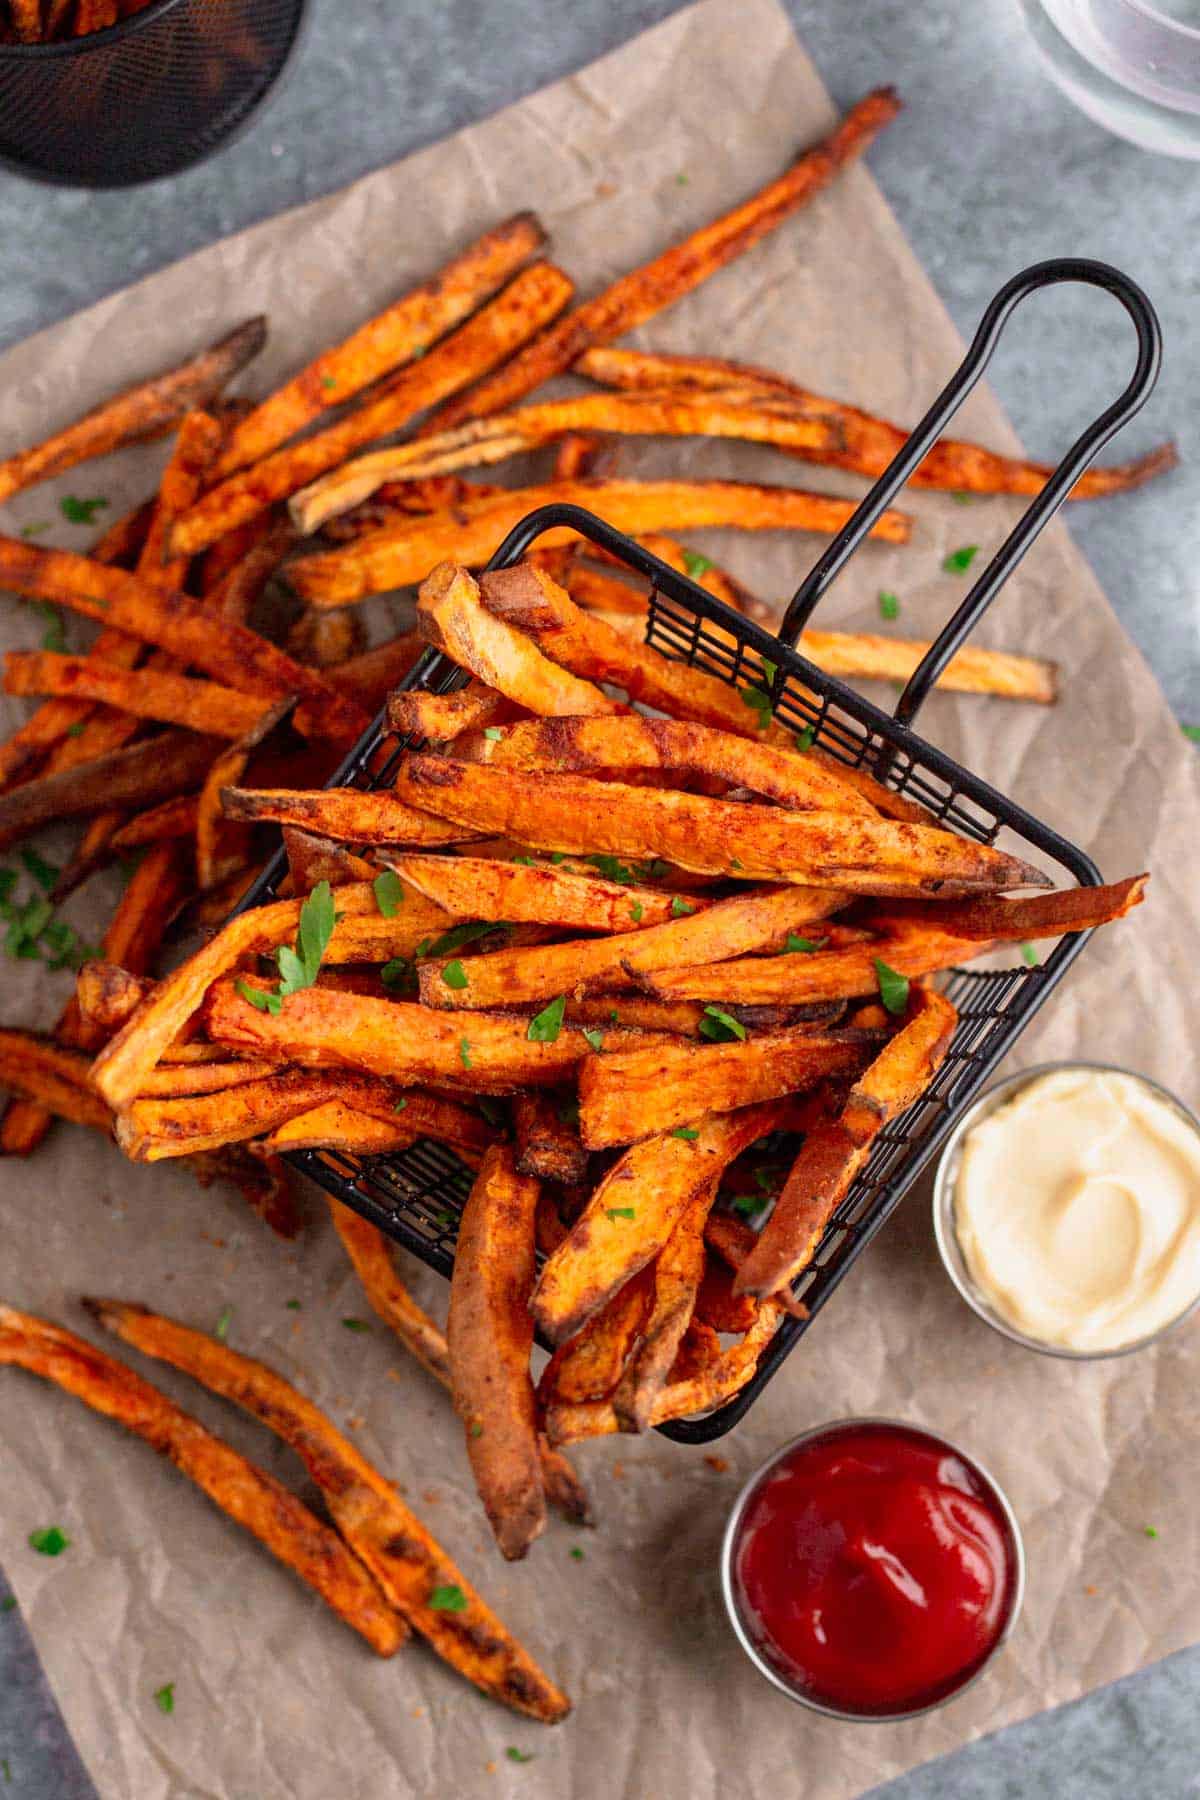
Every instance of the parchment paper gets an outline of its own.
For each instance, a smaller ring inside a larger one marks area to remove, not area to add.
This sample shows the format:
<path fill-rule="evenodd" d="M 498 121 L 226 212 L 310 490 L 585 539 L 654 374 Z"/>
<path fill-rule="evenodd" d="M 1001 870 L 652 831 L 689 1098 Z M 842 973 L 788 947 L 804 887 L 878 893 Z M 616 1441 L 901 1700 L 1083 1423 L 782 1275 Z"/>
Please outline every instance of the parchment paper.
<path fill-rule="evenodd" d="M 416 1643 L 383 1664 L 170 1469 L 73 1401 L 13 1371 L 0 1376 L 0 1550 L 70 1726 L 105 1800 L 308 1800 L 521 1795 L 585 1800 L 740 1794 L 834 1800 L 1200 1638 L 1195 1495 L 1200 1479 L 1194 1331 L 1133 1358 L 1075 1367 L 1008 1347 L 961 1306 L 937 1264 L 924 1193 L 913 1194 L 746 1422 L 718 1448 L 727 1469 L 657 1436 L 581 1447 L 601 1526 L 589 1535 L 553 1523 L 524 1566 L 506 1567 L 488 1541 L 449 1404 L 379 1329 L 353 1335 L 340 1321 L 367 1311 L 313 1196 L 311 1229 L 298 1250 L 284 1249 L 227 1197 L 164 1165 L 135 1169 L 86 1133 L 63 1126 L 34 1161 L 1 1166 L 4 1294 L 14 1302 L 90 1331 L 76 1303 L 83 1291 L 136 1297 L 206 1327 L 231 1306 L 230 1342 L 282 1368 L 352 1429 L 577 1702 L 574 1717 L 553 1732 L 518 1720 L 479 1697 Z M 582 74 L 343 193 L 221 243 L 10 352 L 0 363 L 0 446 L 18 445 L 259 307 L 271 313 L 272 342 L 254 383 L 290 370 L 503 213 L 535 205 L 582 292 L 589 292 L 767 179 L 832 119 L 831 105 L 773 0 L 705 0 Z M 726 1627 L 716 1585 L 716 1551 L 726 1509 L 747 1473 L 781 1441 L 816 1421 L 855 1412 L 895 1414 L 961 1438 L 1006 1484 L 1027 1535 L 1029 1600 L 1009 1649 L 961 1701 L 905 1727 L 837 1725 L 793 1708 L 754 1674 Z M 1062 528 L 1054 527 L 1021 570 L 980 637 L 1058 658 L 1064 697 L 1054 710 L 939 696 L 923 721 L 932 738 L 1090 849 L 1111 877 L 1151 866 L 1154 896 L 1139 916 L 1099 937 L 1019 1050 L 1022 1062 L 1079 1054 L 1127 1063 L 1198 1099 L 1188 1004 L 1197 946 L 1195 754 Z M 640 334 L 647 345 L 741 355 L 902 420 L 915 420 L 960 354 L 955 334 L 865 169 L 856 168 L 782 231 Z M 866 550 L 826 604 L 827 621 L 872 626 L 880 586 L 902 593 L 904 631 L 933 631 L 962 590 L 939 570 L 944 552 L 965 540 L 995 543 L 1016 507 L 923 495 L 910 548 Z M 815 540 L 712 535 L 712 546 L 763 593 L 784 594 L 816 553 Z M 748 448 L 673 445 L 626 456 L 626 464 L 789 479 L 790 465 Z M 264 1434 L 157 1365 L 152 1378 L 285 1479 L 296 1470 Z M 67 478 L 66 490 L 132 500 L 146 491 L 160 453 L 146 450 Z M 37 970 L 8 966 L 4 1015 L 49 1023 L 61 997 Z M 1017 446 L 995 403 L 979 393 L 962 424 L 1000 449 Z M 57 517 L 56 491 L 38 490 L 7 510 L 4 525 Z M 56 1562 L 30 1552 L 28 1531 L 57 1522 L 73 1542 Z M 42 630 L 15 603 L 2 615 L 5 642 L 31 644 Z M 175 1713 L 161 1716 L 151 1694 L 175 1682 Z M 73 916 L 94 928 L 102 914 L 89 894 Z M 805 469 L 793 478 L 830 488 L 838 478 Z M 422 1275 L 421 1289 L 440 1309 L 445 1288 Z"/>

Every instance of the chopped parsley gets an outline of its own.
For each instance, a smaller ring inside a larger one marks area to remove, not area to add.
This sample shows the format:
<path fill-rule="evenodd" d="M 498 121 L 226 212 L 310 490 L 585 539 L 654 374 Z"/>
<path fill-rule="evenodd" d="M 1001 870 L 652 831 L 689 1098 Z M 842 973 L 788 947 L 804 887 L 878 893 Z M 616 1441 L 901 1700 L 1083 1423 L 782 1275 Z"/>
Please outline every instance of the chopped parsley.
<path fill-rule="evenodd" d="M 321 382 L 322 388 L 326 390 L 332 390 L 336 388 L 338 384 L 335 378 L 328 376 L 323 376 Z"/>
<path fill-rule="evenodd" d="M 316 885 L 301 906 L 295 947 L 280 946 L 275 954 L 281 978 L 277 989 L 266 991 L 249 987 L 239 979 L 235 985 L 238 994 L 259 1010 L 278 1015 L 284 998 L 314 985 L 336 922 L 336 915 L 331 887 L 326 879 Z"/>
<path fill-rule="evenodd" d="M 65 623 L 61 611 L 56 607 L 46 602 L 31 602 L 31 608 L 43 622 L 45 627 L 40 647 L 45 651 L 59 653 L 66 651 Z"/>
<path fill-rule="evenodd" d="M 36 1529 L 29 1534 L 28 1543 L 35 1552 L 50 1557 L 57 1557 L 70 1546 L 71 1540 L 57 1525 L 45 1528 Z"/>
<path fill-rule="evenodd" d="M 1183 724 L 1181 728 L 1185 736 L 1190 740 L 1194 742 L 1200 743 L 1200 726 L 1187 724 Z"/>
<path fill-rule="evenodd" d="M 694 914 L 695 906 L 684 901 L 679 895 L 672 897 L 671 911 L 672 917 L 676 919 Z"/>
<path fill-rule="evenodd" d="M 285 1304 L 285 1308 L 289 1310 L 297 1311 L 301 1310 L 301 1302 L 297 1299 L 289 1299 Z"/>
<path fill-rule="evenodd" d="M 342 1326 L 347 1330 L 358 1333 L 369 1332 L 371 1328 L 368 1322 L 356 1317 L 344 1317 L 341 1321 Z"/>
<path fill-rule="evenodd" d="M 631 904 L 630 910 L 631 916 L 634 923 L 640 923 L 644 915 L 644 905 L 640 901 L 636 901 Z"/>
<path fill-rule="evenodd" d="M 472 1065 L 469 1040 L 464 1036 L 459 1043 L 459 1054 L 461 1063 L 464 1069 L 470 1070 Z"/>
<path fill-rule="evenodd" d="M 686 572 L 691 579 L 698 581 L 715 566 L 712 560 L 702 554 L 684 549 L 683 554 L 683 560 Z"/>
<path fill-rule="evenodd" d="M 0 1599 L 0 1614 L 8 1613 L 16 1609 L 17 1605 L 17 1601 L 14 1595 L 9 1594 Z"/>
<path fill-rule="evenodd" d="M 881 590 L 878 595 L 878 607 L 881 618 L 887 621 L 895 620 L 899 616 L 900 604 L 898 597 L 893 591 Z"/>
<path fill-rule="evenodd" d="M 448 1584 L 435 1587 L 429 1597 L 428 1604 L 431 1610 L 454 1612 L 466 1611 L 468 1605 L 467 1598 L 462 1588 L 456 1584 Z"/>
<path fill-rule="evenodd" d="M 671 1131 L 669 1135 L 675 1138 L 687 1141 L 694 1141 L 699 1137 L 699 1132 L 697 1128 L 687 1127 L 679 1127 Z"/>
<path fill-rule="evenodd" d="M 746 1219 L 751 1219 L 764 1209 L 767 1203 L 767 1197 L 761 1194 L 743 1194 L 733 1197 L 731 1203 L 733 1210 Z"/>
<path fill-rule="evenodd" d="M 175 1705 L 175 1682 L 170 1682 L 165 1684 L 153 1693 L 152 1697 L 160 1712 L 166 1715 L 173 1714 Z"/>
<path fill-rule="evenodd" d="M 748 1037 L 745 1026 L 729 1013 L 715 1004 L 705 1005 L 704 1014 L 699 1025 L 699 1031 L 701 1036 L 716 1042 L 736 1040 L 743 1041 Z"/>
<path fill-rule="evenodd" d="M 484 728 L 483 734 L 485 738 L 491 741 L 502 741 L 504 735 L 502 730 L 498 727 L 492 726 Z"/>
<path fill-rule="evenodd" d="M 978 553 L 979 545 L 967 545 L 954 550 L 945 557 L 942 564 L 943 571 L 951 574 L 964 572 L 968 570 Z"/>
<path fill-rule="evenodd" d="M 219 1341 L 223 1342 L 227 1341 L 234 1310 L 228 1305 L 222 1310 L 215 1327 L 215 1335 Z"/>
<path fill-rule="evenodd" d="M 380 979 L 385 987 L 393 989 L 402 987 L 410 982 L 414 972 L 411 962 L 407 958 L 402 957 L 389 960 L 380 970 Z"/>
<path fill-rule="evenodd" d="M 1151 1525 L 1144 1526 L 1144 1535 L 1149 1539 L 1156 1540 L 1160 1536 L 1157 1528 Z"/>
<path fill-rule="evenodd" d="M 380 913 L 387 918 L 394 917 L 403 901 L 404 895 L 403 885 L 400 878 L 394 870 L 386 869 L 377 876 L 373 884 L 374 897 Z"/>
<path fill-rule="evenodd" d="M 84 732 L 85 726 L 83 721 L 76 721 L 67 728 L 66 737 L 76 739 L 82 736 Z"/>
<path fill-rule="evenodd" d="M 478 1109 L 483 1116 L 494 1128 L 499 1129 L 505 1125 L 505 1116 L 503 1108 L 500 1103 L 485 1096 L 478 1095 L 475 1102 Z"/>
<path fill-rule="evenodd" d="M 480 1421 L 476 1420 L 471 1423 L 469 1427 L 469 1436 L 473 1439 L 478 1439 L 484 1434 L 484 1424 Z"/>
<path fill-rule="evenodd" d="M 75 969 L 99 952 L 84 944 L 74 929 L 56 915 L 47 894 L 58 877 L 60 871 L 27 847 L 19 853 L 25 869 L 41 891 L 21 900 L 14 898 L 21 875 L 13 867 L 0 868 L 0 920 L 8 926 L 4 936 L 4 950 L 9 957 L 19 960 L 42 960 L 52 971 L 70 967 Z"/>
<path fill-rule="evenodd" d="M 33 848 L 25 847 L 19 851 L 20 860 L 28 873 L 47 894 L 52 890 L 61 872 L 59 868 L 43 859 Z"/>
<path fill-rule="evenodd" d="M 637 1216 L 634 1207 L 614 1207 L 605 1209 L 606 1215 L 610 1220 L 632 1220 Z"/>
<path fill-rule="evenodd" d="M 27 524 L 21 528 L 20 535 L 22 539 L 28 540 L 42 534 L 51 528 L 51 521 L 42 520 Z"/>
<path fill-rule="evenodd" d="M 810 725 L 797 734 L 795 738 L 795 747 L 801 753 L 805 753 L 812 747 L 815 737 L 815 727 Z"/>
<path fill-rule="evenodd" d="M 417 948 L 416 955 L 446 956 L 472 942 L 498 931 L 508 932 L 511 927 L 501 922 L 476 921 L 455 926 L 430 943 L 427 939 Z"/>
<path fill-rule="evenodd" d="M 445 965 L 441 973 L 442 981 L 450 988 L 456 990 L 462 990 L 468 987 L 468 977 L 462 962 L 458 960 L 453 960 Z"/>
<path fill-rule="evenodd" d="M 536 867 L 536 860 L 532 855 L 524 853 L 514 853 L 511 858 L 512 862 L 523 866 L 532 867 Z"/>
<path fill-rule="evenodd" d="M 598 1053 L 603 1050 L 604 1036 L 603 1031 L 597 1028 L 583 1027 L 582 1034 L 592 1050 Z"/>
<path fill-rule="evenodd" d="M 908 978 L 898 973 L 877 957 L 872 960 L 878 983 L 880 997 L 886 1010 L 894 1015 L 902 1015 L 907 1006 L 909 991 L 909 983 Z"/>
<path fill-rule="evenodd" d="M 278 1016 L 282 1007 L 282 1000 L 279 993 L 251 987 L 240 978 L 235 981 L 235 990 L 238 995 L 258 1010 Z"/>
<path fill-rule="evenodd" d="M 89 525 L 95 522 L 95 513 L 108 507 L 109 503 L 106 498 L 100 497 L 81 499 L 73 495 L 66 495 L 60 501 L 60 510 L 69 523 Z"/>
<path fill-rule="evenodd" d="M 528 1041 L 539 1043 L 554 1043 L 559 1036 L 565 1011 L 566 995 L 562 994 L 550 1001 L 544 1009 L 530 1020 L 527 1030 Z"/>
<path fill-rule="evenodd" d="M 400 1097 L 394 1104 L 392 1108 L 393 1113 L 399 1113 L 406 1110 L 408 1102 L 406 1097 Z"/>
<path fill-rule="evenodd" d="M 758 713 L 758 730 L 765 731 L 773 719 L 773 707 L 770 696 L 758 689 L 746 687 L 739 690 L 740 697 L 747 706 Z"/>
<path fill-rule="evenodd" d="M 1021 941 L 1018 947 L 1022 958 L 1026 965 L 1032 968 L 1040 966 L 1040 960 L 1037 952 L 1031 943 L 1027 941 Z"/>
<path fill-rule="evenodd" d="M 513 1745 L 506 1748 L 506 1757 L 512 1762 L 522 1764 L 534 1760 L 535 1753 L 524 1752 Z M 686 184 L 687 177 L 682 175 L 676 178 L 681 185 Z"/>
<path fill-rule="evenodd" d="M 974 497 L 972 494 L 961 491 L 955 491 L 951 493 L 951 498 L 954 503 L 958 505 L 969 505 L 973 503 Z"/>
<path fill-rule="evenodd" d="M 784 945 L 784 953 L 813 953 L 823 948 L 828 942 L 828 938 L 811 939 L 789 932 Z"/>
<path fill-rule="evenodd" d="M 575 1561 L 581 1561 L 585 1559 L 585 1552 L 580 1546 L 572 1546 L 569 1551 L 570 1558 Z"/>

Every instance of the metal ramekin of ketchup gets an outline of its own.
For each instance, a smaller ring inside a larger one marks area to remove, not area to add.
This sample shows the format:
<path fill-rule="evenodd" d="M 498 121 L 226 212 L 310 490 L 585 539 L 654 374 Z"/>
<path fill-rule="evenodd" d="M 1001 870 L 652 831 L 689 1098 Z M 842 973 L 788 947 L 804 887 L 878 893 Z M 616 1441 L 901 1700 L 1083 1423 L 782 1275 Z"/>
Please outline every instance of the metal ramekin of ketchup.
<path fill-rule="evenodd" d="M 1020 1610 L 1024 1585 L 1024 1553 L 1017 1521 L 1001 1489 L 979 1463 L 949 1441 L 897 1420 L 860 1418 L 820 1426 L 785 1445 L 746 1483 L 729 1518 L 722 1550 L 722 1589 L 735 1634 L 760 1673 L 791 1698 L 843 1720 L 882 1722 L 912 1717 L 954 1698 L 976 1679 L 1010 1633 Z"/>

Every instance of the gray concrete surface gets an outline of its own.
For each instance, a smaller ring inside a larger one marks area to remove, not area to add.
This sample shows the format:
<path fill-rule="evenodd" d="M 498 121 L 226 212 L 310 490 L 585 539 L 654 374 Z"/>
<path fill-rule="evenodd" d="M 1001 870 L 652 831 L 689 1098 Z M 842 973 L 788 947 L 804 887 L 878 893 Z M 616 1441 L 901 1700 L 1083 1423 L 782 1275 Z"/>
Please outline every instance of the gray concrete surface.
<path fill-rule="evenodd" d="M 909 106 L 873 163 L 879 180 L 961 329 L 969 333 L 990 293 L 1014 268 L 1046 256 L 1077 252 L 1119 262 L 1146 286 L 1162 313 L 1167 349 L 1163 381 L 1150 407 L 1121 442 L 1130 453 L 1170 434 L 1179 441 L 1185 466 L 1165 482 L 1095 509 L 1075 508 L 1071 527 L 1185 722 L 1200 722 L 1200 585 L 1195 570 L 1194 525 L 1200 500 L 1200 363 L 1190 331 L 1200 278 L 1193 250 L 1200 225 L 1200 174 L 1195 165 L 1153 159 L 1108 137 L 1070 107 L 1040 75 L 1011 0 L 965 5 L 957 0 L 787 0 L 794 22 L 836 98 L 847 101 L 881 80 L 897 84 Z M 9 343 L 209 240 L 332 188 L 476 119 L 593 58 L 678 8 L 675 0 L 487 0 L 314 0 L 312 25 L 292 81 L 247 137 L 200 169 L 134 193 L 96 195 L 40 188 L 0 173 L 0 238 L 5 248 L 5 279 L 0 291 L 0 344 Z M 875 1800 L 1095 1800 L 1108 1794 L 1174 1800 L 1200 1792 L 1200 1651 L 1194 1651 L 877 1789 Z M 1034 452 L 1051 456 L 1128 374 L 1129 330 L 1112 306 L 1077 294 L 1039 298 L 996 362 L 994 382 Z M 93 1800 L 94 1792 L 66 1739 L 16 1610 L 0 1611 L 0 1800 Z"/>

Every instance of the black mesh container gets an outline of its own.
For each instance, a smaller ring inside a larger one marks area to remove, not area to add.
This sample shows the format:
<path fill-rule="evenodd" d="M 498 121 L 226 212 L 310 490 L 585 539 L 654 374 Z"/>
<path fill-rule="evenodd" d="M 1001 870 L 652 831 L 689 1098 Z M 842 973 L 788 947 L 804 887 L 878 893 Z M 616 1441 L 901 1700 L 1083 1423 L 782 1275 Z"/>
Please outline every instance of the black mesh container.
<path fill-rule="evenodd" d="M 153 0 L 141 11 L 107 30 L 53 44 L 0 45 L 0 162 L 24 175 L 59 184 L 101 188 L 132 185 L 176 173 L 213 152 L 243 126 L 281 75 L 298 40 L 306 0 Z"/>
<path fill-rule="evenodd" d="M 1013 278 L 992 301 L 964 363 L 901 451 L 798 590 L 776 638 L 589 512 L 566 504 L 543 507 L 520 523 L 493 555 L 492 569 L 516 563 L 546 534 L 568 528 L 645 583 L 648 601 L 646 641 L 666 656 L 725 681 L 744 694 L 768 699 L 776 721 L 844 766 L 867 770 L 961 836 L 1009 850 L 1043 868 L 1058 885 L 1095 885 L 1102 878 L 1087 854 L 915 733 L 911 722 L 941 671 L 1101 446 L 1142 404 L 1155 383 L 1160 355 L 1158 323 L 1147 299 L 1127 278 L 1103 264 L 1074 260 L 1041 264 Z M 1064 280 L 1085 282 L 1113 293 L 1133 319 L 1138 335 L 1137 367 L 1127 389 L 1079 438 L 969 591 L 888 714 L 812 664 L 795 646 L 812 609 L 978 381 L 1012 310 L 1031 291 Z M 675 1420 L 659 1428 L 673 1439 L 696 1443 L 718 1438 L 742 1417 L 791 1352 L 1084 946 L 1087 932 L 1057 939 L 1034 967 L 1015 955 L 1007 968 L 952 970 L 945 984 L 959 1019 L 946 1059 L 922 1098 L 880 1132 L 869 1160 L 830 1221 L 816 1253 L 794 1287 L 807 1316 L 785 1318 L 749 1382 L 725 1404 L 701 1417 Z M 427 1140 L 399 1153 L 362 1159 L 334 1151 L 304 1150 L 288 1160 L 437 1271 L 451 1274 L 459 1217 L 473 1177 L 448 1147 Z M 386 790 L 405 752 L 419 746 L 392 731 L 382 715 L 331 778 L 330 785 Z M 401 685 L 442 694 L 464 686 L 468 677 L 439 651 L 429 650 Z M 240 904 L 238 912 L 273 899 L 287 866 L 281 852 Z"/>

